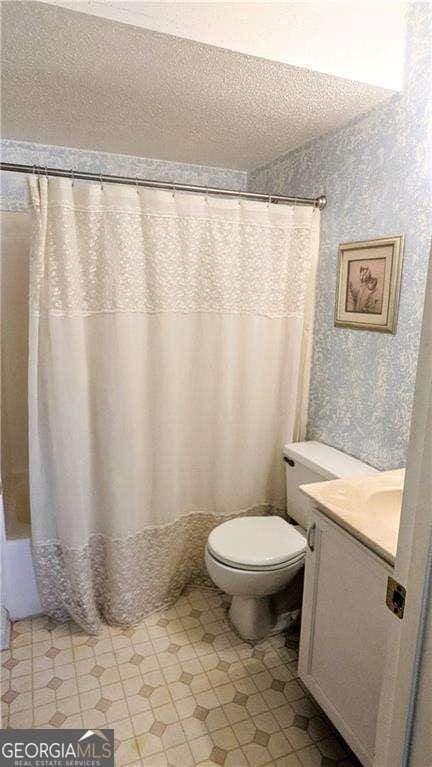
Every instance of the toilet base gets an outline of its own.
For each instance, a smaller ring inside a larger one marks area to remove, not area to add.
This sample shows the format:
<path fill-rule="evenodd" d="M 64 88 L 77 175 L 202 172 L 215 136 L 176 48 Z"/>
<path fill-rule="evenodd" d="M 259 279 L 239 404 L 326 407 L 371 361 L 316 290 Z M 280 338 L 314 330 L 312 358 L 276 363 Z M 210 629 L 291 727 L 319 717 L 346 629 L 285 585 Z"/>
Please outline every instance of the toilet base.
<path fill-rule="evenodd" d="M 271 603 L 269 597 L 259 597 L 233 596 L 229 612 L 229 616 L 233 625 L 241 637 L 247 641 L 252 642 L 256 642 L 268 635 L 272 630 L 276 623 L 275 617 L 271 608 Z"/>

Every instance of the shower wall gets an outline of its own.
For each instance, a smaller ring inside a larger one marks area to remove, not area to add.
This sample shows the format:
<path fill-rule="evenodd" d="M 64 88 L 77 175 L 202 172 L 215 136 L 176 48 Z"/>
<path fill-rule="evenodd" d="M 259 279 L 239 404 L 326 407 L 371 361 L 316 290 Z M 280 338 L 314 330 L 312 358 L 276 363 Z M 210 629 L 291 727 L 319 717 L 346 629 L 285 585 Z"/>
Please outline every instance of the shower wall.
<path fill-rule="evenodd" d="M 28 296 L 28 254 L 30 238 L 30 215 L 24 211 L 16 213 L 1 211 L 0 215 L 1 235 L 1 369 L 2 373 L 1 388 L 1 473 L 4 499 L 6 533 L 9 538 L 25 537 L 28 533 L 29 511 L 27 412 Z"/>

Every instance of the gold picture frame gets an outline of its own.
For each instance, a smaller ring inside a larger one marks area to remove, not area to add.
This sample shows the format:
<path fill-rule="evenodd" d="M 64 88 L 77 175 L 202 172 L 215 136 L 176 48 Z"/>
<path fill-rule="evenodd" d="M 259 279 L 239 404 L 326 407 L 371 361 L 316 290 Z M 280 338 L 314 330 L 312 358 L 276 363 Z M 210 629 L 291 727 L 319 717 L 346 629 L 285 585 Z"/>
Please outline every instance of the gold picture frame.
<path fill-rule="evenodd" d="M 396 332 L 403 257 L 404 241 L 403 235 L 365 241 L 342 243 L 339 247 L 339 260 L 335 312 L 335 326 L 345 327 L 392 333 Z"/>

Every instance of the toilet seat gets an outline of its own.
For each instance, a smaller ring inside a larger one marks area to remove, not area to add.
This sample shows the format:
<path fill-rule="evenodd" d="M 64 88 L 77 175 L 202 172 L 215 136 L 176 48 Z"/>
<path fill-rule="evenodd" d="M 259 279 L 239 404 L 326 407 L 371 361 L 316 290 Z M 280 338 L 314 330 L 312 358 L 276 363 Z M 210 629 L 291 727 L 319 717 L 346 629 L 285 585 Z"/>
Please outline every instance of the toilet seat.
<path fill-rule="evenodd" d="M 296 565 L 304 560 L 305 553 L 304 552 L 294 560 L 290 560 L 274 565 L 267 565 L 263 566 L 239 564 L 232 561 L 223 560 L 214 555 L 207 544 L 207 550 L 211 558 L 216 562 L 228 568 L 245 572 L 250 572 L 263 573 L 286 569 Z"/>
<path fill-rule="evenodd" d="M 280 569 L 296 564 L 304 558 L 306 546 L 305 538 L 295 527 L 279 517 L 262 517 L 240 517 L 221 524 L 210 533 L 207 545 L 208 552 L 218 561 L 227 566 L 242 570 L 264 571 Z"/>

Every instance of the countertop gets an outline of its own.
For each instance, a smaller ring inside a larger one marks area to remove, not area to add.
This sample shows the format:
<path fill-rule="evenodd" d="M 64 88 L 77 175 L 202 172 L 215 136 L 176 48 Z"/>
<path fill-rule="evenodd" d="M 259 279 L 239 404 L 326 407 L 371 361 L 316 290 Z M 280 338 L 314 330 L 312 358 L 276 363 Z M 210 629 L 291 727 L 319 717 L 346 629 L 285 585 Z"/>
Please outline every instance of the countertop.
<path fill-rule="evenodd" d="M 371 475 L 333 480 L 303 485 L 299 487 L 324 514 L 345 529 L 390 564 L 394 565 L 397 546 L 405 469 L 376 473 Z"/>

